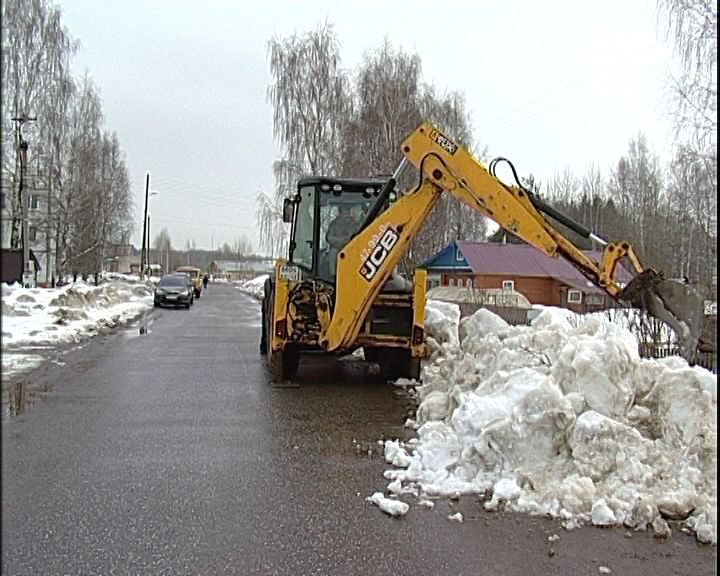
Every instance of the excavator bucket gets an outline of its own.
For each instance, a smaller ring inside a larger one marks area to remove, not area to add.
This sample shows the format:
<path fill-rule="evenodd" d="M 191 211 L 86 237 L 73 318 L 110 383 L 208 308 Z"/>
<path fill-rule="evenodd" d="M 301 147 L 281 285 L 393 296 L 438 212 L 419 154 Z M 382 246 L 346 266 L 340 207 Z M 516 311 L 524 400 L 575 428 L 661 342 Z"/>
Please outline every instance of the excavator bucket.
<path fill-rule="evenodd" d="M 633 278 L 620 294 L 619 298 L 633 306 L 647 311 L 652 316 L 662 321 L 675 331 L 682 356 L 689 362 L 693 360 L 704 325 L 704 300 L 701 294 L 685 281 L 678 279 L 667 279 L 661 274 L 652 269 L 646 269 Z"/>

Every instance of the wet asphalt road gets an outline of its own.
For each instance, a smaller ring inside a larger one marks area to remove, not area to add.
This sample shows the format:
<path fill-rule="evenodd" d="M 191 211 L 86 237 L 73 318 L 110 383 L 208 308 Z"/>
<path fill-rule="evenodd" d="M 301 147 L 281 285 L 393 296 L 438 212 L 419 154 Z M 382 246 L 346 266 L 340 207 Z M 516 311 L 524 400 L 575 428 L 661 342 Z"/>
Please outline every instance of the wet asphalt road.
<path fill-rule="evenodd" d="M 2 575 L 396 575 L 597 575 L 601 566 L 608 566 L 614 575 L 715 575 L 716 547 L 700 545 L 676 528 L 671 541 L 657 541 L 650 534 L 592 528 L 564 532 L 555 521 L 504 512 L 486 513 L 476 498 L 438 502 L 432 511 L 410 499 L 411 509 L 402 519 L 389 518 L 364 498 L 387 486 L 378 438 L 409 437 L 403 424 L 412 406 L 409 400 L 367 368 L 355 362 L 313 359 L 301 362 L 296 388 L 271 388 L 258 347 L 260 324 L 259 303 L 227 286 L 212 285 L 191 310 L 152 310 L 141 324 L 95 339 L 82 349 L 62 356 L 63 364 L 51 363 L 3 387 L 26 392 L 20 413 L 2 413 Z M 446 519 L 458 509 L 466 516 L 463 524 Z"/>

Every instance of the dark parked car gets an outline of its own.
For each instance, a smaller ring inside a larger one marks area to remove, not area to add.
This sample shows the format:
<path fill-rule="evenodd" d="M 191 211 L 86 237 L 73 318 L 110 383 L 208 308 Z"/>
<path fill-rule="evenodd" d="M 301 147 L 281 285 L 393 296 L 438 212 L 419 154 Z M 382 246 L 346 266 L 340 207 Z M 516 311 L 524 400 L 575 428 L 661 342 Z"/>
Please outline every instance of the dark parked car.
<path fill-rule="evenodd" d="M 165 305 L 184 306 L 189 309 L 194 301 L 194 288 L 189 277 L 184 275 L 172 274 L 166 274 L 160 280 L 155 288 L 154 299 L 154 307 Z"/>

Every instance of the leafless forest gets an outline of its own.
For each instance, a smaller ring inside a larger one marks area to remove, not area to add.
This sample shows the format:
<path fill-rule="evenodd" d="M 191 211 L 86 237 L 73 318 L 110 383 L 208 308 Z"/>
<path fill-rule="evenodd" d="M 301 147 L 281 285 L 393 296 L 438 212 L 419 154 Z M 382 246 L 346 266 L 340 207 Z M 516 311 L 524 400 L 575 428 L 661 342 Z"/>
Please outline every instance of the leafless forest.
<path fill-rule="evenodd" d="M 645 264 L 663 270 L 667 275 L 686 276 L 710 293 L 716 273 L 716 8 L 710 0 L 658 0 L 657 27 L 672 38 L 684 70 L 678 78 L 669 78 L 668 112 L 674 117 L 677 139 L 671 164 L 662 166 L 645 136 L 639 131 L 607 175 L 592 167 L 584 174 L 575 174 L 568 168 L 545 183 L 537 182 L 532 174 L 521 175 L 521 181 L 559 209 L 607 239 L 631 241 Z M 273 194 L 258 193 L 257 219 L 261 229 L 261 248 L 274 255 L 283 254 L 288 232 L 280 217 L 281 199 L 293 193 L 295 181 L 301 176 L 320 174 L 339 177 L 389 176 L 397 164 L 400 141 L 423 120 L 429 120 L 472 151 L 481 160 L 486 160 L 487 148 L 473 138 L 471 121 L 461 92 L 442 93 L 421 81 L 421 59 L 387 43 L 370 53 L 356 71 L 341 68 L 339 40 L 330 24 L 325 24 L 313 32 L 269 40 L 268 52 L 273 82 L 267 92 L 274 109 L 274 132 L 285 153 L 275 165 L 276 188 Z M 455 239 L 480 240 L 486 237 L 486 222 L 450 197 L 437 206 L 412 247 L 408 259 L 411 266 L 422 262 Z"/>
<path fill-rule="evenodd" d="M 2 182 L 8 193 L 12 246 L 20 246 L 21 214 L 20 178 L 24 168 L 26 181 L 47 194 L 43 223 L 48 241 L 52 239 L 56 277 L 69 272 L 88 274 L 100 270 L 108 245 L 128 240 L 133 229 L 133 207 L 124 152 L 116 134 L 104 127 L 102 104 L 91 77 L 73 78 L 69 67 L 78 45 L 62 23 L 59 9 L 48 0 L 6 0 L 2 2 Z M 257 193 L 257 222 L 260 229 L 259 250 L 272 255 L 282 254 L 288 232 L 279 215 L 282 198 L 292 193 L 297 177 L 314 174 L 350 177 L 387 176 L 396 166 L 400 141 L 423 120 L 430 120 L 485 161 L 488 151 L 483 142 L 476 142 L 463 94 L 455 91 L 442 92 L 422 81 L 422 59 L 387 42 L 369 53 L 355 70 L 344 69 L 340 57 L 340 43 L 330 23 L 306 33 L 267 41 L 267 54 L 272 80 L 266 95 L 274 110 L 273 132 L 284 153 L 273 167 L 276 189 Z M 645 263 L 672 275 L 688 277 L 710 291 L 716 274 L 716 68 L 717 11 L 711 0 L 657 0 L 657 29 L 673 40 L 682 71 L 668 80 L 667 110 L 675 120 L 676 135 L 673 159 L 662 166 L 645 136 L 640 132 L 620 151 L 613 169 L 606 175 L 594 167 L 579 175 L 567 168 L 548 182 L 537 182 L 533 174 L 521 174 L 522 180 L 556 207 L 608 239 L 631 241 Z M 407 256 L 410 267 L 426 259 L 453 239 L 480 240 L 487 236 L 487 223 L 452 199 L 444 199 L 435 209 Z M 155 249 L 171 251 L 171 240 L 164 230 L 154 240 Z M 20 152 L 22 141 L 30 142 L 25 160 Z M 413 174 L 401 186 L 410 185 Z"/>

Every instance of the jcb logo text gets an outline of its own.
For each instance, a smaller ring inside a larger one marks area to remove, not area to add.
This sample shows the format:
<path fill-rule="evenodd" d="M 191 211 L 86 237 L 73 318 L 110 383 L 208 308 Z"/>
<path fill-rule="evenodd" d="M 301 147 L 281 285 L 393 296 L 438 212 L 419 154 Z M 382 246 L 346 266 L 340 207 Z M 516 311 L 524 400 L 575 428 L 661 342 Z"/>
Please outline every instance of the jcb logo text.
<path fill-rule="evenodd" d="M 383 263 L 399 239 L 398 233 L 393 228 L 387 228 L 379 241 L 365 261 L 360 271 L 361 275 L 368 281 L 372 280 Z"/>

